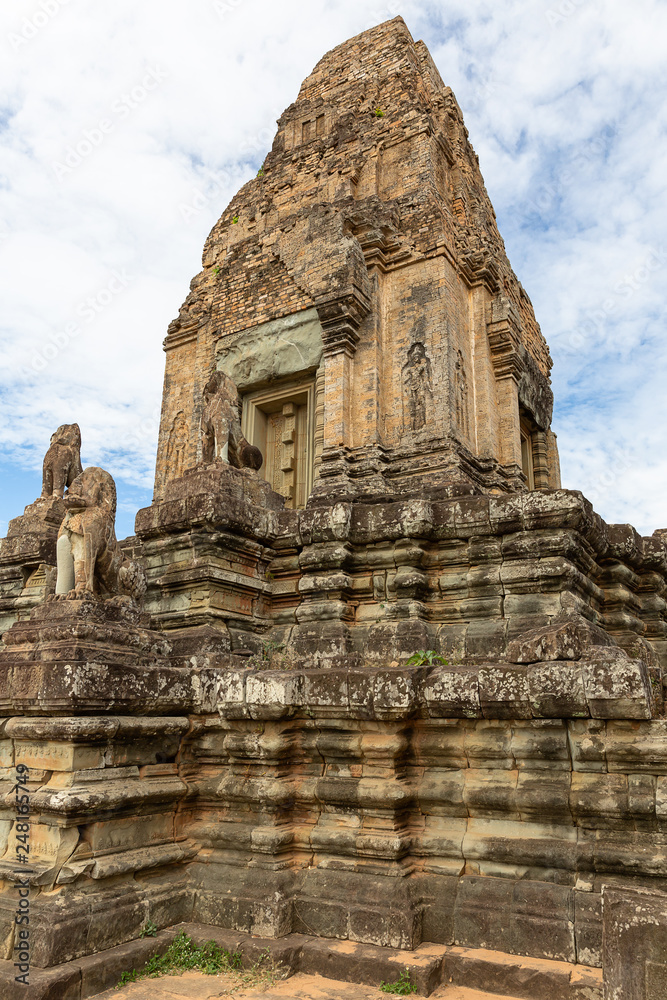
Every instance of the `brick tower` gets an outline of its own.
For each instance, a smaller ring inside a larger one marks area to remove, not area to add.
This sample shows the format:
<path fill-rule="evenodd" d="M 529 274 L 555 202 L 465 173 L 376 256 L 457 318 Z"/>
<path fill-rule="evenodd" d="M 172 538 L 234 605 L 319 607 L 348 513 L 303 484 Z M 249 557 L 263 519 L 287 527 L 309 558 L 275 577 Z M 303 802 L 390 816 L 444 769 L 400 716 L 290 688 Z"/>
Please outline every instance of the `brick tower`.
<path fill-rule="evenodd" d="M 415 43 L 400 17 L 345 42 L 324 57 L 303 84 L 297 99 L 281 116 L 273 146 L 258 175 L 235 196 L 211 232 L 204 249 L 203 267 L 165 341 L 167 359 L 155 496 L 162 498 L 165 484 L 198 461 L 197 434 L 204 386 L 214 368 L 226 372 L 239 387 L 246 436 L 264 452 L 263 477 L 295 508 L 337 497 L 426 496 L 559 487 L 558 453 L 551 430 L 550 356 L 526 293 L 512 272 L 460 110 L 422 42 Z"/>

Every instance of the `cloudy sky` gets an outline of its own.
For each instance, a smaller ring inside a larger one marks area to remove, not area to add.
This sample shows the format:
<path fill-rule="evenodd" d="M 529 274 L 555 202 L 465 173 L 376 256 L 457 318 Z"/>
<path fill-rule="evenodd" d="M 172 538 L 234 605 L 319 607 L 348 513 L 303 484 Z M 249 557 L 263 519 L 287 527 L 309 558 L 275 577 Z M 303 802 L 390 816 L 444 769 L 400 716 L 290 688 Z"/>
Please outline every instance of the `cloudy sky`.
<path fill-rule="evenodd" d="M 116 478 L 119 489 L 118 537 L 131 534 L 135 510 L 150 502 L 163 370 L 162 340 L 199 267 L 204 238 L 236 190 L 256 172 L 272 142 L 277 116 L 297 95 L 299 85 L 325 51 L 368 26 L 401 14 L 415 37 L 424 39 L 463 110 L 514 269 L 530 295 L 554 359 L 555 418 L 565 487 L 582 489 L 609 522 L 632 522 L 643 534 L 667 525 L 666 383 L 667 163 L 667 1 L 658 0 L 424 0 L 188 0 L 1 0 L 0 34 L 0 530 L 40 493 L 42 459 L 51 433 L 60 423 L 76 421 L 82 426 L 84 464 L 103 464 Z"/>

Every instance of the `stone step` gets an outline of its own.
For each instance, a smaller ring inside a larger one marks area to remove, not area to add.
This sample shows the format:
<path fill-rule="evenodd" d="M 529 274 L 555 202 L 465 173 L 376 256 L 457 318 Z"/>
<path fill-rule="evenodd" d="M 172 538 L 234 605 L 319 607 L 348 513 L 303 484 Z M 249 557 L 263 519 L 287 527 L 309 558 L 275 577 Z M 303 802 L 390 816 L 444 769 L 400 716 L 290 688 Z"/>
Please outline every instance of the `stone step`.
<path fill-rule="evenodd" d="M 234 988 L 235 984 L 224 977 L 210 976 L 194 972 L 187 972 L 180 976 L 146 980 L 131 984 L 119 990 L 110 990 L 98 995 L 97 1000 L 222 1000 L 233 997 L 233 1000 L 384 1000 L 388 995 L 376 988 L 341 982 L 314 975 L 299 973 L 268 988 L 264 987 L 245 989 Z M 430 1000 L 518 1000 L 511 997 L 504 997 L 463 987 L 447 986 L 438 988 Z"/>
<path fill-rule="evenodd" d="M 452 1000 L 446 991 L 461 987 L 520 1000 L 602 1000 L 602 971 L 584 966 L 512 955 L 481 949 L 470 949 L 425 943 L 411 952 L 355 942 L 294 934 L 278 939 L 259 938 L 242 932 L 195 923 L 184 923 L 160 932 L 156 937 L 133 941 L 49 970 L 33 969 L 30 976 L 30 993 L 14 980 L 16 971 L 10 961 L 0 961 L 0 996 L 5 1000 L 86 1000 L 116 986 L 124 972 L 142 968 L 153 952 L 163 953 L 181 929 L 198 944 L 212 940 L 229 951 L 242 951 L 246 964 L 254 964 L 266 951 L 291 974 L 316 975 L 337 981 L 376 987 L 382 982 L 395 982 L 406 968 L 422 996 L 436 995 Z"/>

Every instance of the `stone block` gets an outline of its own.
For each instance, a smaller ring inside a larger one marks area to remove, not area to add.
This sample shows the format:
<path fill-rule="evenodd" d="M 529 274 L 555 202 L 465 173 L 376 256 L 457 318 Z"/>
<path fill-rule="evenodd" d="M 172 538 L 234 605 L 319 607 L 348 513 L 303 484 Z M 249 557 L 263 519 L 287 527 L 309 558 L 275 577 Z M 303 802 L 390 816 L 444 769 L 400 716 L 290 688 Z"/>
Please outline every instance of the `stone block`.
<path fill-rule="evenodd" d="M 570 761 L 566 726 L 562 720 L 550 719 L 534 719 L 529 721 L 517 721 L 512 732 L 511 751 L 518 768 L 523 770 L 570 770 Z"/>
<path fill-rule="evenodd" d="M 591 771 L 598 772 L 607 770 L 606 751 L 606 724 L 599 720 L 580 720 L 574 719 L 568 723 L 568 737 L 573 771 Z"/>
<path fill-rule="evenodd" d="M 429 793 L 429 789 L 424 789 L 424 798 L 434 814 L 426 817 L 423 830 L 419 835 L 415 835 L 415 850 L 426 858 L 424 870 L 440 874 L 460 873 L 464 867 L 463 842 L 468 824 L 467 811 L 462 801 L 462 779 L 451 778 L 442 782 Z"/>
<path fill-rule="evenodd" d="M 516 808 L 521 819 L 527 822 L 542 822 L 546 820 L 560 824 L 571 825 L 570 798 L 570 772 L 569 771 L 541 770 L 525 770 L 518 773 L 516 792 Z"/>
<path fill-rule="evenodd" d="M 349 706 L 349 685 L 347 672 L 332 668 L 326 671 L 304 671 L 303 676 L 303 704 L 308 707 L 318 708 L 318 714 L 324 713 L 345 713 Z"/>
<path fill-rule="evenodd" d="M 424 671 L 414 668 L 408 672 L 404 670 L 381 670 L 376 672 L 373 687 L 373 701 L 374 709 L 380 718 L 405 718 L 417 709 L 419 682 Z"/>
<path fill-rule="evenodd" d="M 511 726 L 506 722 L 499 720 L 479 720 L 473 727 L 464 729 L 464 748 L 470 767 L 494 767 L 511 770 L 515 767 L 511 751 L 511 743 L 512 735 Z"/>
<path fill-rule="evenodd" d="M 468 863 L 476 861 L 484 864 L 490 875 L 494 867 L 497 875 L 509 871 L 516 873 L 515 877 L 523 877 L 527 868 L 571 869 L 576 860 L 579 848 L 578 831 L 571 823 L 549 822 L 550 817 L 546 816 L 542 822 L 527 823 L 506 818 L 470 818 L 463 844 L 463 852 Z"/>
<path fill-rule="evenodd" d="M 526 1000 L 548 998 L 552 1000 L 602 1000 L 602 978 L 598 970 L 586 969 L 563 962 L 529 959 L 480 949 L 452 948 L 447 950 L 443 965 L 443 981 L 464 986 L 470 989 Z"/>
<path fill-rule="evenodd" d="M 231 718 L 236 719 L 245 717 L 247 713 L 245 686 L 249 671 L 239 670 L 226 670 L 213 672 L 207 685 L 210 689 L 209 697 L 205 698 L 195 691 L 197 706 L 201 706 L 201 710 L 217 711 L 221 718 Z M 193 674 L 193 685 L 197 684 Z"/>
<path fill-rule="evenodd" d="M 351 906 L 349 913 L 349 937 L 350 941 L 377 945 L 381 947 L 411 950 L 420 943 L 420 913 L 410 909 L 399 912 L 385 908 L 361 906 Z"/>
<path fill-rule="evenodd" d="M 523 880 L 514 885 L 511 927 L 512 952 L 516 954 L 529 954 L 535 957 L 574 963 L 577 959 L 575 943 L 574 914 L 572 891 L 569 887 L 542 882 Z"/>
<path fill-rule="evenodd" d="M 430 670 L 422 685 L 422 695 L 426 703 L 430 715 L 435 718 L 478 718 L 482 716 L 482 709 L 480 704 L 478 675 L 476 670 L 471 669 L 442 666 Z"/>
<path fill-rule="evenodd" d="M 347 939 L 349 934 L 349 907 L 339 903 L 323 900 L 300 897 L 294 904 L 293 912 L 294 916 L 293 930 L 297 933 L 312 935 L 317 937 Z"/>
<path fill-rule="evenodd" d="M 477 878 L 466 876 L 460 880 L 457 893 L 454 914 L 454 944 L 458 946 L 489 949 L 507 952 L 511 950 L 511 914 L 514 885 L 510 880 L 486 878 Z"/>
<path fill-rule="evenodd" d="M 569 661 L 537 663 L 530 666 L 527 672 L 530 700 L 533 713 L 536 717 L 560 719 L 583 717 L 588 717 L 590 713 L 581 664 Z"/>
<path fill-rule="evenodd" d="M 375 625 L 371 628 L 363 653 L 364 658 L 373 663 L 407 659 L 419 650 L 432 649 L 434 642 L 432 631 L 425 622 L 418 620 L 383 622 Z"/>
<path fill-rule="evenodd" d="M 490 620 L 477 619 L 470 622 L 466 631 L 465 644 L 465 652 L 467 657 L 473 658 L 478 662 L 499 659 L 504 654 L 506 646 L 506 638 L 507 622 Z"/>
<path fill-rule="evenodd" d="M 38 768 L 55 771 L 71 771 L 100 768 L 104 765 L 104 749 L 101 747 L 51 742 L 25 742 L 17 740 L 15 746 L 16 764 L 23 764 L 31 768 Z"/>
<path fill-rule="evenodd" d="M 603 630 L 578 616 L 554 622 L 550 625 L 532 631 L 510 643 L 507 652 L 507 658 L 512 662 L 529 664 L 539 662 L 577 660 L 581 659 L 585 651 L 597 646 L 614 647 L 613 639 Z"/>
<path fill-rule="evenodd" d="M 519 667 L 491 666 L 481 666 L 478 672 L 479 694 L 481 709 L 485 718 L 508 719 L 521 719 L 532 718 L 532 714 L 527 671 Z"/>
<path fill-rule="evenodd" d="M 655 719 L 650 722 L 626 721 L 614 720 L 607 723 L 605 746 L 609 771 L 652 773 L 658 775 L 667 773 L 667 720 Z"/>
<path fill-rule="evenodd" d="M 603 949 L 603 965 L 605 985 L 605 1000 L 662 1000 L 667 982 L 667 893 L 645 889 L 624 889 L 604 885 L 602 893 Z"/>
<path fill-rule="evenodd" d="M 306 510 L 299 512 L 299 534 L 304 545 L 311 545 L 319 543 L 335 541 L 344 541 L 349 537 L 352 519 L 352 506 L 348 503 L 337 503 L 330 507 Z"/>
<path fill-rule="evenodd" d="M 248 674 L 246 682 L 246 701 L 251 718 L 261 719 L 282 718 L 291 716 L 303 704 L 303 675 L 289 672 L 271 671 Z"/>
<path fill-rule="evenodd" d="M 585 691 L 592 718 L 615 719 L 649 719 L 653 716 L 654 706 L 649 676 L 646 666 L 642 660 L 629 660 L 622 651 L 611 649 L 607 655 L 581 661 Z"/>
<path fill-rule="evenodd" d="M 602 967 L 602 899 L 600 892 L 586 891 L 574 891 L 575 909 L 575 932 L 577 956 L 577 961 L 587 966 Z"/>

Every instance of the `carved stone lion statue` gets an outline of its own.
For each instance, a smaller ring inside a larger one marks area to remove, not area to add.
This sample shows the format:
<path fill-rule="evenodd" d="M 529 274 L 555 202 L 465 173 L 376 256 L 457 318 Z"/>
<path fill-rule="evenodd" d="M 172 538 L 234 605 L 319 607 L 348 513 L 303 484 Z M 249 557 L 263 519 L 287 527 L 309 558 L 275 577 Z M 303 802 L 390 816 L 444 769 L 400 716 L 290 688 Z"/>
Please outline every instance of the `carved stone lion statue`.
<path fill-rule="evenodd" d="M 53 497 L 62 498 L 66 487 L 70 486 L 82 471 L 80 456 L 81 438 L 79 424 L 62 424 L 51 437 L 50 444 L 45 456 L 43 464 L 42 497 Z"/>
<path fill-rule="evenodd" d="M 59 532 L 57 544 L 57 571 L 56 594 L 72 598 L 96 594 L 112 597 L 125 594 L 139 602 L 146 591 L 146 580 L 144 571 L 140 564 L 126 558 L 117 544 L 114 527 L 116 508 L 116 488 L 112 476 L 101 468 L 89 467 L 76 478 L 64 497 L 66 513 Z"/>
<path fill-rule="evenodd" d="M 204 389 L 204 409 L 202 413 L 200 425 L 202 445 L 202 460 L 206 465 L 218 461 L 225 462 L 237 468 L 249 468 L 257 470 L 261 467 L 263 460 L 261 451 L 246 440 L 241 430 L 238 393 L 235 383 L 225 373 L 217 371 L 210 378 Z"/>

